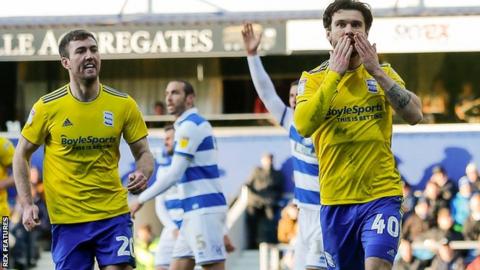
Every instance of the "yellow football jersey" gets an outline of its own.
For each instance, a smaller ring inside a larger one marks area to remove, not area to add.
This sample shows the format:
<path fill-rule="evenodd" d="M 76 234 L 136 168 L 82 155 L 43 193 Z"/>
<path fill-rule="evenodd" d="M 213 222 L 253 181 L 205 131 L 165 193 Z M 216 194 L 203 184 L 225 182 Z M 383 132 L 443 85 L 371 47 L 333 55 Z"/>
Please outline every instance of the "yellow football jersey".
<path fill-rule="evenodd" d="M 310 72 L 303 72 L 298 91 L 295 124 L 310 132 L 314 132 L 312 137 L 318 156 L 321 174 L 320 179 L 321 203 L 325 205 L 331 205 L 363 203 L 383 197 L 402 195 L 400 175 L 396 169 L 394 158 L 391 148 L 392 126 L 392 116 L 393 110 L 385 96 L 384 90 L 366 70 L 363 65 L 354 70 L 346 72 L 343 76 L 329 69 L 327 62 Z M 404 88 L 404 82 L 389 65 L 382 65 L 382 69 L 398 84 Z M 316 119 L 307 119 L 301 116 L 302 110 L 314 110 Z M 313 122 L 322 123 L 314 127 Z M 316 101 L 306 103 L 310 99 Z"/>
<path fill-rule="evenodd" d="M 43 177 L 44 181 L 47 207 L 52 224 L 63 224 L 93 221 L 112 217 L 129 212 L 127 204 L 127 190 L 122 186 L 118 171 L 118 164 L 120 156 L 119 147 L 121 136 L 129 143 L 133 143 L 147 136 L 147 128 L 135 101 L 126 94 L 101 84 L 99 95 L 91 102 L 81 102 L 74 98 L 68 85 L 42 97 L 34 104 L 27 122 L 22 131 L 22 135 L 29 141 L 37 145 L 45 144 Z"/>
<path fill-rule="evenodd" d="M 8 176 L 8 170 L 12 163 L 14 153 L 14 149 L 13 145 L 10 140 L 6 139 L 7 138 L 0 137 L 0 181 L 5 181 Z M 8 204 L 8 195 L 6 189 L 0 189 L 0 216 L 9 216 L 10 212 Z"/>

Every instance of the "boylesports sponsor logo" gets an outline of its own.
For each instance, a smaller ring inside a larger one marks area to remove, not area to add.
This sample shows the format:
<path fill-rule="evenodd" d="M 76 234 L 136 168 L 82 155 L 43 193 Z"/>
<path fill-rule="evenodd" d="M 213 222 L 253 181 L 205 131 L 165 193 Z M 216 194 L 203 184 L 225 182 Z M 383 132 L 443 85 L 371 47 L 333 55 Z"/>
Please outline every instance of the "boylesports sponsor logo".
<path fill-rule="evenodd" d="M 328 119 L 333 116 L 338 117 L 346 116 L 351 115 L 356 115 L 358 116 L 364 113 L 370 113 L 379 112 L 383 111 L 383 107 L 382 104 L 375 104 L 377 105 L 365 106 L 360 106 L 356 105 L 351 107 L 344 106 L 343 108 L 329 108 L 328 113 L 327 111 L 326 119 Z"/>
<path fill-rule="evenodd" d="M 111 144 L 116 142 L 116 138 L 114 137 L 102 137 L 88 136 L 86 137 L 80 136 L 76 138 L 69 138 L 65 135 L 61 135 L 61 144 L 67 146 L 86 145 L 107 144 Z"/>

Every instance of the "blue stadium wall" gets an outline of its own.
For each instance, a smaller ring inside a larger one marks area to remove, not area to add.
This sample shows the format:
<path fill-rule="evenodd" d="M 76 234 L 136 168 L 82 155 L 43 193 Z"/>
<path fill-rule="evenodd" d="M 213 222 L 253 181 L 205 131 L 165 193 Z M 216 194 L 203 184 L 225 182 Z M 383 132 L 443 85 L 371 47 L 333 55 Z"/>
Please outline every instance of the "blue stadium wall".
<path fill-rule="evenodd" d="M 420 132 L 400 132 L 394 133 L 392 147 L 398 163 L 398 167 L 403 177 L 416 189 L 423 189 L 431 174 L 432 167 L 439 164 L 445 167 L 449 175 L 455 182 L 464 175 L 465 167 L 469 162 L 473 161 L 480 165 L 480 131 L 442 131 Z M 285 191 L 291 191 L 293 184 L 291 179 L 292 171 L 290 160 L 290 151 L 288 138 L 284 135 L 262 135 L 250 134 L 246 136 L 217 136 L 217 141 L 219 152 L 219 165 L 221 172 L 223 186 L 228 199 L 232 200 L 238 193 L 242 185 L 249 177 L 254 167 L 260 165 L 260 158 L 263 153 L 270 152 L 275 156 L 275 167 L 282 170 L 286 176 Z M 127 144 L 123 142 L 121 146 L 121 157 L 119 168 L 121 176 L 125 176 L 133 169 L 134 161 Z M 151 149 L 155 156 L 159 156 L 163 147 L 163 140 L 159 137 L 154 135 L 149 137 Z M 43 156 L 43 147 L 33 154 L 32 163 L 41 168 Z M 12 138 L 15 144 L 18 139 Z"/>

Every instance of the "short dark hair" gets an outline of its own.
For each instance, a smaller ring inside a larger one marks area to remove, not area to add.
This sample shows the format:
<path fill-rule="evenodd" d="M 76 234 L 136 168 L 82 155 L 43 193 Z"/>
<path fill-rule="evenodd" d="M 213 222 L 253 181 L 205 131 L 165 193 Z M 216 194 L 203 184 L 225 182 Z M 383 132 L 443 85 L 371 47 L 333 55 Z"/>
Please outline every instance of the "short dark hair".
<path fill-rule="evenodd" d="M 185 80 L 181 79 L 172 80 L 175 82 L 179 82 L 184 84 L 183 91 L 184 89 L 185 95 L 185 96 L 192 95 L 196 96 L 195 95 L 195 92 L 193 87 L 192 84 Z"/>
<path fill-rule="evenodd" d="M 156 101 L 154 104 L 154 107 L 160 106 L 158 107 L 164 108 L 165 106 L 164 102 L 160 101 Z"/>
<path fill-rule="evenodd" d="M 330 30 L 332 22 L 332 18 L 335 13 L 340 10 L 357 10 L 361 12 L 364 18 L 366 31 L 368 32 L 372 24 L 373 17 L 370 6 L 366 3 L 361 2 L 353 0 L 336 0 L 328 6 L 325 10 L 323 16 L 323 22 L 324 28 Z"/>
<path fill-rule="evenodd" d="M 299 80 L 294 80 L 296 81 L 291 82 L 290 87 L 295 86 L 297 86 L 299 84 Z"/>
<path fill-rule="evenodd" d="M 164 126 L 164 132 L 166 132 L 170 130 L 174 130 L 174 125 L 172 124 L 168 124 Z"/>
<path fill-rule="evenodd" d="M 69 57 L 68 46 L 71 41 L 84 40 L 90 38 L 91 38 L 97 42 L 97 41 L 93 34 L 92 33 L 82 29 L 76 29 L 78 30 L 73 30 L 67 33 L 61 40 L 59 46 L 59 53 L 61 57 L 65 57 L 67 58 Z"/>

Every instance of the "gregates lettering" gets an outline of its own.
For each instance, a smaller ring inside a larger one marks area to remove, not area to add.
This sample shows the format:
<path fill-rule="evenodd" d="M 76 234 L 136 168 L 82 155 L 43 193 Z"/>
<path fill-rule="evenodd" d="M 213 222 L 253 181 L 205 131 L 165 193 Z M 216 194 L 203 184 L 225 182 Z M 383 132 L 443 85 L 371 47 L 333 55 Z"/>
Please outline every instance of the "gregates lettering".
<path fill-rule="evenodd" d="M 103 149 L 112 147 L 116 142 L 116 137 L 104 137 L 86 136 L 88 137 L 81 136 L 74 138 L 70 138 L 65 135 L 61 135 L 61 143 L 63 146 L 72 148 L 75 150 L 84 150 Z"/>
<path fill-rule="evenodd" d="M 382 118 L 383 109 L 383 105 L 379 103 L 375 105 L 361 106 L 356 105 L 349 107 L 345 106 L 341 108 L 336 108 L 330 107 L 325 118 L 328 119 L 332 117 L 336 118 L 338 122 L 362 121 L 366 120 L 377 119 Z"/>

